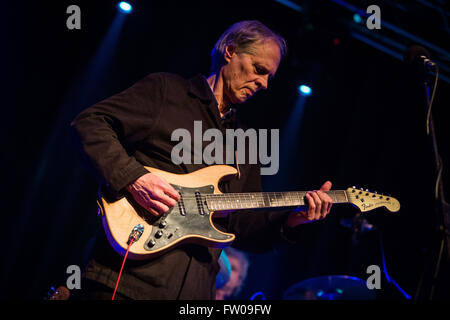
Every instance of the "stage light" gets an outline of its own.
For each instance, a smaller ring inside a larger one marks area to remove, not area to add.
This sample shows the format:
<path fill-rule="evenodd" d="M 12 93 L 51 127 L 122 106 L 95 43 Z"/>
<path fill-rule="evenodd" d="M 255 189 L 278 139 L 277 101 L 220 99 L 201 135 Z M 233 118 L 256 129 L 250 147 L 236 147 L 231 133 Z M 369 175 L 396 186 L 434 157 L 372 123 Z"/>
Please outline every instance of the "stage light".
<path fill-rule="evenodd" d="M 121 1 L 118 5 L 119 10 L 124 13 L 131 13 L 132 9 L 131 3 L 130 5 L 128 2 Z"/>
<path fill-rule="evenodd" d="M 354 22 L 359 23 L 361 23 L 362 19 L 360 15 L 356 13 L 353 15 L 353 18 Z"/>
<path fill-rule="evenodd" d="M 305 85 L 300 85 L 298 88 L 298 92 L 302 95 L 307 96 L 311 95 L 312 91 L 310 87 Z"/>

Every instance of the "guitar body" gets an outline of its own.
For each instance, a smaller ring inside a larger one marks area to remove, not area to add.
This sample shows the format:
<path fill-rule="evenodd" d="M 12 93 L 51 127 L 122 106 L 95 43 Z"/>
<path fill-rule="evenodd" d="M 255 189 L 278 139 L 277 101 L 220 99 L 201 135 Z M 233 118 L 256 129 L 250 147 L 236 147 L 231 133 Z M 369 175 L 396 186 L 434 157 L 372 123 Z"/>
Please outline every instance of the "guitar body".
<path fill-rule="evenodd" d="M 132 259 L 147 259 L 158 255 L 173 247 L 182 243 L 195 243 L 207 246 L 224 247 L 230 245 L 235 238 L 233 234 L 225 233 L 216 229 L 212 222 L 214 211 L 209 210 L 201 195 L 208 194 L 220 194 L 218 183 L 222 180 L 230 179 L 235 176 L 237 172 L 235 168 L 225 165 L 216 165 L 203 168 L 188 174 L 175 174 L 149 167 L 145 167 L 150 172 L 164 179 L 174 187 L 181 195 L 181 200 L 166 213 L 157 218 L 136 203 L 131 195 L 114 202 L 108 202 L 103 196 L 99 202 L 99 211 L 108 240 L 114 249 L 119 253 L 124 255 L 128 247 L 127 243 L 131 232 L 135 226 L 140 225 L 144 226 L 144 230 L 140 238 L 130 246 L 128 256 Z"/>

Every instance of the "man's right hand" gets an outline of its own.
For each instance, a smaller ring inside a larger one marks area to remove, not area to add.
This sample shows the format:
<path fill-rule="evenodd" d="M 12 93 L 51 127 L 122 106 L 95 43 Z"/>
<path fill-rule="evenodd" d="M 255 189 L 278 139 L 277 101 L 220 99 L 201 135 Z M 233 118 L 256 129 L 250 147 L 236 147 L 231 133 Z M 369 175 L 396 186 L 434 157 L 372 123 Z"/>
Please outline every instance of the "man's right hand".
<path fill-rule="evenodd" d="M 147 173 L 137 179 L 126 187 L 126 188 L 132 195 L 139 205 L 154 215 L 158 216 L 168 211 L 171 207 L 175 206 L 177 201 L 180 200 L 180 195 L 168 182 L 154 174 L 150 173 Z"/>

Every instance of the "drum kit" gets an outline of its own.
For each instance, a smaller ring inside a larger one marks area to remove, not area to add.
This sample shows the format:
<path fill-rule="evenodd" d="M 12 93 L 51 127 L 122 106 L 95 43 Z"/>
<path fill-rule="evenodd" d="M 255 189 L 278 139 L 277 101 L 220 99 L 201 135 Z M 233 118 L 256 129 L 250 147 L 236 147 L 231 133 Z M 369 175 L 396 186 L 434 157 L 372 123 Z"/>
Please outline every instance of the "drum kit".
<path fill-rule="evenodd" d="M 324 275 L 303 280 L 290 286 L 288 289 L 283 292 L 282 299 L 285 300 L 376 300 L 376 290 L 369 289 L 365 280 L 349 275 Z M 358 245 L 360 235 L 373 230 L 378 229 L 359 214 L 349 219 L 341 219 L 340 224 L 343 227 L 352 230 L 352 246 Z M 260 299 L 265 300 L 266 298 L 261 291 L 251 297 L 250 300 Z M 227 275 L 226 269 L 221 265 L 221 282 Z M 258 294 L 258 298 L 254 297 Z"/>
<path fill-rule="evenodd" d="M 374 300 L 376 297 L 375 290 L 368 289 L 365 281 L 356 277 L 345 275 L 327 275 L 318 277 L 307 279 L 293 285 L 284 292 L 283 296 L 283 300 Z"/>
<path fill-rule="evenodd" d="M 365 280 L 349 275 L 325 275 L 303 280 L 290 286 L 283 294 L 283 300 L 376 300 L 376 290 L 369 289 Z M 351 219 L 341 219 L 340 225 L 353 231 L 352 240 L 352 245 L 357 245 L 359 235 L 377 229 L 359 214 L 357 214 Z"/>

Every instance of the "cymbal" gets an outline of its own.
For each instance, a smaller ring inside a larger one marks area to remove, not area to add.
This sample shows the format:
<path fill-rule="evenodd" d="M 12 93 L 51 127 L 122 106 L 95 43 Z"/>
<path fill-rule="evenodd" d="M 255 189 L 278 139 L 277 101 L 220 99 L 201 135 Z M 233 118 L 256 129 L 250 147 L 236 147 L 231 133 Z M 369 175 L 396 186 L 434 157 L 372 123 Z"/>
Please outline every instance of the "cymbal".
<path fill-rule="evenodd" d="M 286 290 L 283 295 L 283 300 L 372 300 L 376 298 L 375 290 L 371 290 L 367 288 L 366 281 L 353 276 L 343 275 L 327 275 L 304 280 L 293 285 Z"/>

